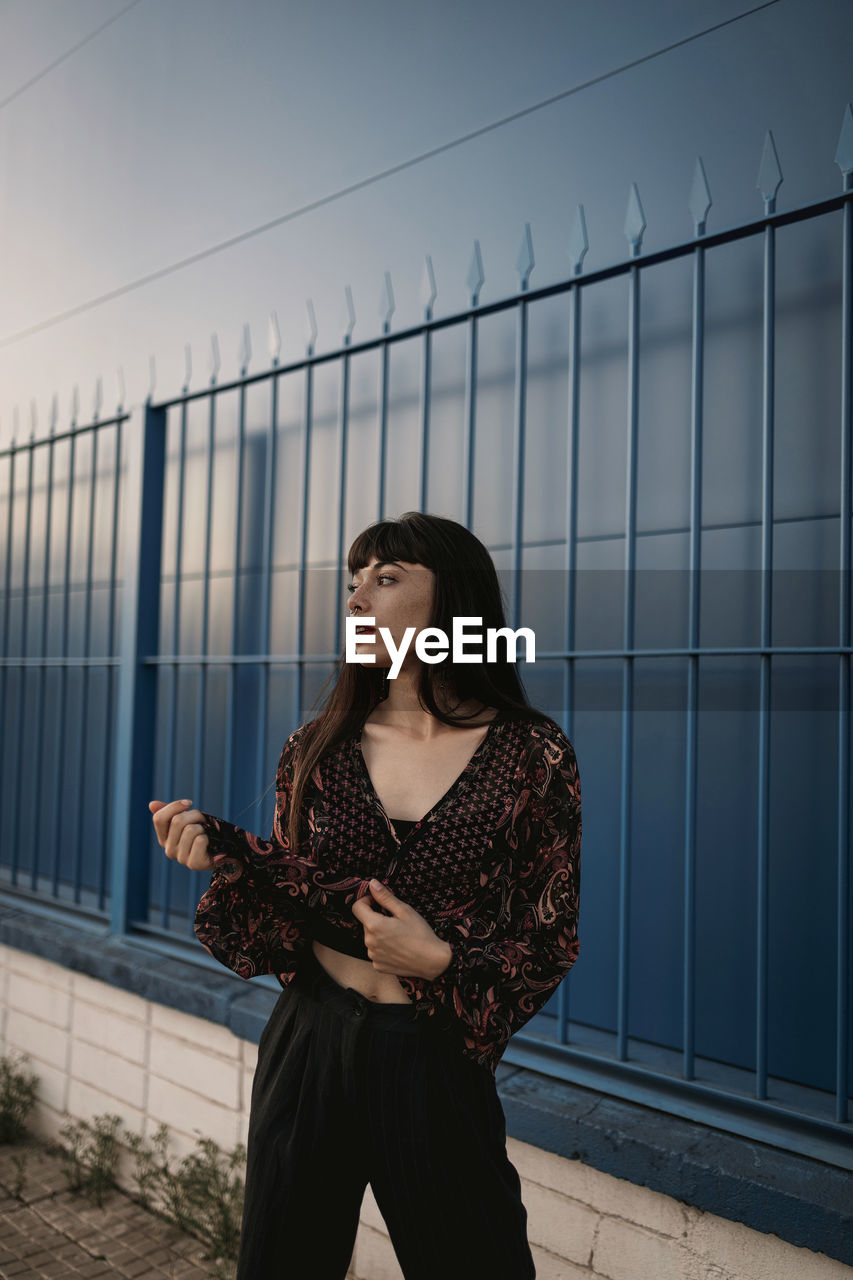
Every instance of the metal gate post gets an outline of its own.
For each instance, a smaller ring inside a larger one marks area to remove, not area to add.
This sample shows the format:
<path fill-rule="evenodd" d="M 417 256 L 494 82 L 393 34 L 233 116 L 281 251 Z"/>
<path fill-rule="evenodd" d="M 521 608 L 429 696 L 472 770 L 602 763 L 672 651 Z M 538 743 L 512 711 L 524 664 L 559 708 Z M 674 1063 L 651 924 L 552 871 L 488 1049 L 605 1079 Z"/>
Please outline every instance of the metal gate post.
<path fill-rule="evenodd" d="M 144 660 L 158 651 L 166 422 L 166 409 L 147 403 L 134 407 L 125 432 L 127 447 L 124 524 L 125 550 L 116 746 L 116 760 L 112 823 L 111 933 L 126 936 L 131 920 L 147 919 L 149 895 L 151 816 L 147 806 L 152 794 L 158 665 Z"/>

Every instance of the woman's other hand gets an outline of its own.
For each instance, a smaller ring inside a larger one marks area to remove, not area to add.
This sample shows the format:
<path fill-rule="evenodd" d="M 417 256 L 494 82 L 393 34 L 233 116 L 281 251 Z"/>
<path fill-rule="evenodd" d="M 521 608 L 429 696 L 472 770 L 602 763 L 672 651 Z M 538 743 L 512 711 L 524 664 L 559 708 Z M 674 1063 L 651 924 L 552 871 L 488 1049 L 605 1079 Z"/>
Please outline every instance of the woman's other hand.
<path fill-rule="evenodd" d="M 369 891 L 353 904 L 351 910 L 363 926 L 365 947 L 377 972 L 410 977 L 422 977 L 433 981 L 446 969 L 452 957 L 450 945 L 439 938 L 424 917 L 413 908 L 399 899 L 389 887 L 374 880 L 369 880 Z M 373 906 L 373 901 L 390 913 L 387 917 Z"/>
<path fill-rule="evenodd" d="M 190 801 L 177 800 L 170 803 L 152 800 L 149 805 L 158 841 L 167 856 L 192 870 L 206 870 L 215 866 L 208 852 L 208 837 L 201 822 L 202 815 L 200 810 L 189 808 Z"/>

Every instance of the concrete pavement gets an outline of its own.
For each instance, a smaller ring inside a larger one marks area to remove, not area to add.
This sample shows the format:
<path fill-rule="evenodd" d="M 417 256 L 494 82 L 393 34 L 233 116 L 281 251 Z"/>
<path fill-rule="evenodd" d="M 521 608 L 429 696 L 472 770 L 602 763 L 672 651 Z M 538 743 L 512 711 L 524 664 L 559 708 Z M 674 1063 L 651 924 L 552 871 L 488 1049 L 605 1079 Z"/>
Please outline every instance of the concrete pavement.
<path fill-rule="evenodd" d="M 61 1159 L 35 1138 L 0 1147 L 0 1279 L 7 1280 L 61 1280 L 124 1277 L 134 1280 L 206 1280 L 233 1275 L 233 1269 L 216 1270 L 217 1263 L 204 1261 L 205 1244 L 139 1205 L 126 1192 L 115 1189 L 105 1193 L 102 1207 L 82 1193 L 69 1190 Z M 14 1157 L 23 1157 L 25 1161 L 20 1195 L 13 1194 L 20 1176 Z"/>

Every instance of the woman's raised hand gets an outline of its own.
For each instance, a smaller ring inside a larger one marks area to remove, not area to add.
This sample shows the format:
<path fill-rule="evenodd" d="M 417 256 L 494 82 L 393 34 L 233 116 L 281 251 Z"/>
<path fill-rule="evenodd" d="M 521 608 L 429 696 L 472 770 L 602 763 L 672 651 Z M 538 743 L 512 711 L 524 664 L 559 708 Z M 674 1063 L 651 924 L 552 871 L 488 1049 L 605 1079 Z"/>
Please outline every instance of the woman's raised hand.
<path fill-rule="evenodd" d="M 208 853 L 208 837 L 201 823 L 201 811 L 189 807 L 190 801 L 177 800 L 170 803 L 152 800 L 149 805 L 158 841 L 165 851 L 167 857 L 178 862 L 192 870 L 204 870 L 212 868 L 214 864 Z"/>

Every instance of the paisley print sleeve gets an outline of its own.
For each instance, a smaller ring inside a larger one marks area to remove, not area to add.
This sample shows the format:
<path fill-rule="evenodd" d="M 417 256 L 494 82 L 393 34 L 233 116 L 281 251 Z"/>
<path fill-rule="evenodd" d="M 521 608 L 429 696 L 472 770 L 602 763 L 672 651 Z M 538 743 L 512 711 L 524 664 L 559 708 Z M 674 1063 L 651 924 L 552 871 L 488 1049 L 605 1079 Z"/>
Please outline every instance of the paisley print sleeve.
<path fill-rule="evenodd" d="M 264 839 L 224 819 L 202 811 L 202 824 L 208 837 L 208 852 L 214 863 L 214 872 L 218 872 L 230 883 L 235 883 L 246 875 L 257 884 L 263 884 L 280 889 L 285 896 L 298 900 L 307 876 L 316 865 L 307 857 L 291 850 L 287 832 L 293 784 L 293 769 L 299 733 L 298 728 L 289 737 L 283 747 L 276 774 L 276 800 L 272 831 L 269 839 Z"/>
<path fill-rule="evenodd" d="M 203 812 L 203 824 L 208 837 L 208 852 L 213 861 L 210 886 L 199 901 L 194 918 L 194 932 L 200 943 L 217 960 L 246 980 L 258 974 L 287 971 L 294 968 L 294 954 L 309 942 L 302 896 L 313 864 L 309 860 L 290 851 L 286 833 L 293 779 L 293 764 L 299 729 L 287 739 L 281 754 L 276 777 L 276 801 L 272 833 L 267 841 L 225 820 Z"/>
<path fill-rule="evenodd" d="M 491 871 L 487 897 L 476 915 L 448 916 L 433 927 L 453 952 L 446 969 L 434 980 L 400 977 L 401 984 L 415 1002 L 438 1006 L 442 1022 L 451 1013 L 470 1056 L 492 1070 L 510 1037 L 544 1006 L 579 955 L 578 927 L 582 822 L 579 772 L 573 745 L 554 722 L 552 728 L 538 727 L 531 737 L 513 807 L 501 829 L 501 854 Z"/>

